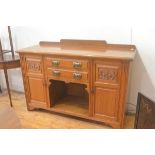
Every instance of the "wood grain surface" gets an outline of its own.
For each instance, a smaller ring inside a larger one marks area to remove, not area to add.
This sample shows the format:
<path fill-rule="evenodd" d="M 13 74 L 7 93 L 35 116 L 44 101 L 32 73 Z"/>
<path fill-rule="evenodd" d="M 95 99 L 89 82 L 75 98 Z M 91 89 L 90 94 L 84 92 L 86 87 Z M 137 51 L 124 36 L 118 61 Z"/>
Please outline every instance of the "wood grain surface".
<path fill-rule="evenodd" d="M 47 54 L 60 56 L 74 56 L 92 58 L 107 58 L 116 59 L 133 60 L 135 56 L 136 52 L 136 47 L 133 45 L 108 44 L 104 41 L 100 41 L 76 40 L 72 40 L 64 39 L 59 42 L 40 42 L 40 45 L 38 45 L 22 49 L 17 51 L 17 52 L 21 53 L 26 53 L 43 54 Z"/>
<path fill-rule="evenodd" d="M 136 47 L 133 45 L 127 45 L 107 44 L 106 41 L 94 40 L 74 40 L 62 39 L 59 44 L 54 42 L 41 42 L 40 46 L 19 50 L 23 75 L 24 84 L 28 110 L 34 110 L 40 108 L 45 110 L 59 113 L 76 117 L 84 118 L 87 120 L 92 120 L 108 124 L 114 128 L 124 128 L 124 117 L 126 101 L 127 90 L 129 71 L 128 73 L 129 68 L 130 60 L 133 60 L 136 53 Z M 88 98 L 86 102 L 88 105 L 87 112 L 85 112 L 85 107 L 77 106 L 81 103 L 76 104 L 76 97 L 75 89 L 72 90 L 75 98 L 71 98 L 67 101 L 62 99 L 68 96 L 66 92 L 66 85 L 72 83 L 81 85 L 83 84 L 88 94 Z M 57 99 L 60 101 L 59 107 L 57 102 L 53 101 Z M 55 84 L 54 80 L 60 82 L 60 84 L 56 85 Z M 65 94 L 62 97 L 61 95 L 62 89 Z M 62 85 L 62 81 L 66 83 Z"/>

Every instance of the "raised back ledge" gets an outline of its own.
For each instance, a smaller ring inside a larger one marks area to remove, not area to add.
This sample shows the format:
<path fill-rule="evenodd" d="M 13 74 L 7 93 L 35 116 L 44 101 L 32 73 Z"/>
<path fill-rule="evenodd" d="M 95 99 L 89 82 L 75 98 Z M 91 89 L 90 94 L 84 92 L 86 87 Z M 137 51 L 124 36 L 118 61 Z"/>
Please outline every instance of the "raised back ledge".
<path fill-rule="evenodd" d="M 107 50 L 114 50 L 127 51 L 132 51 L 130 52 L 134 51 L 132 52 L 136 51 L 136 46 L 134 45 L 120 44 L 107 44 Z"/>
<path fill-rule="evenodd" d="M 48 47 L 61 48 L 63 50 L 81 50 L 102 51 L 102 52 L 108 50 L 112 50 L 127 51 L 132 52 L 136 51 L 136 47 L 135 45 L 119 44 L 107 44 L 107 42 L 103 40 L 81 40 L 65 39 L 61 39 L 60 42 L 41 41 L 40 41 L 39 45 L 43 47 Z"/>
<path fill-rule="evenodd" d="M 107 45 L 106 41 L 102 40 L 83 40 L 67 39 L 61 39 L 60 41 L 61 47 L 62 49 L 66 49 L 67 51 L 67 49 L 74 50 L 74 49 L 79 50 L 88 50 L 101 51 L 105 51 L 106 49 L 106 45 Z"/>
<path fill-rule="evenodd" d="M 107 41 L 97 40 L 79 40 L 65 39 L 61 39 L 60 42 L 54 42 L 44 41 L 40 41 L 39 45 L 43 47 L 57 47 L 62 49 L 63 50 L 84 50 L 105 51 L 107 43 L 105 42 Z"/>

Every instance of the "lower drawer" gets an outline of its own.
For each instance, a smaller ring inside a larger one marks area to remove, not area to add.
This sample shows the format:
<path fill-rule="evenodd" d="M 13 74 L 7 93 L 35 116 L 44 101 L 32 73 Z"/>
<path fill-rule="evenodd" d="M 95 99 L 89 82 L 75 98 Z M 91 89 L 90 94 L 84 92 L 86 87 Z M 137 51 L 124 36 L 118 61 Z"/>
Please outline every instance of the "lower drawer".
<path fill-rule="evenodd" d="M 58 69 L 48 68 L 47 73 L 48 71 L 48 77 L 53 78 L 51 79 L 62 80 L 72 81 L 79 82 L 87 82 L 88 80 L 88 73 L 86 72 L 79 72 L 75 71 L 65 70 Z"/>

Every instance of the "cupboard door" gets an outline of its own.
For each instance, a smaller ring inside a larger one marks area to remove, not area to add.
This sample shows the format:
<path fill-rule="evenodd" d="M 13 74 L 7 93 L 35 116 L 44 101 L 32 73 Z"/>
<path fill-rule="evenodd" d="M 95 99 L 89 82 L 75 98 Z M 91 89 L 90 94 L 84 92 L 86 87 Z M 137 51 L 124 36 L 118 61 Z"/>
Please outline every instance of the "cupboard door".
<path fill-rule="evenodd" d="M 44 79 L 40 78 L 32 77 L 28 77 L 29 91 L 29 104 L 35 107 L 47 107 L 46 100 L 46 92 Z"/>
<path fill-rule="evenodd" d="M 117 89 L 105 88 L 100 87 L 96 87 L 95 97 L 94 112 L 95 117 L 100 118 L 106 120 L 113 121 L 117 121 L 118 117 L 118 99 L 119 93 Z"/>

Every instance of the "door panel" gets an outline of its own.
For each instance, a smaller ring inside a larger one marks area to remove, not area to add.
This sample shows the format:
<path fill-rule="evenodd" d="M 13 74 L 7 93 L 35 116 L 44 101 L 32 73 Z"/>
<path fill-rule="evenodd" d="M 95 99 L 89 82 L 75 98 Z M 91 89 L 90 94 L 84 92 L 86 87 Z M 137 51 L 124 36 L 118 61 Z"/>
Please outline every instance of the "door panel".
<path fill-rule="evenodd" d="M 118 114 L 118 90 L 116 89 L 103 88 L 97 87 L 96 89 L 95 96 L 94 113 L 95 117 L 106 119 L 113 121 L 113 120 L 117 120 Z"/>
<path fill-rule="evenodd" d="M 40 78 L 30 77 L 28 77 L 29 87 L 30 104 L 33 105 L 41 107 L 46 107 L 46 92 L 44 83 L 44 79 Z"/>

